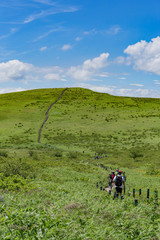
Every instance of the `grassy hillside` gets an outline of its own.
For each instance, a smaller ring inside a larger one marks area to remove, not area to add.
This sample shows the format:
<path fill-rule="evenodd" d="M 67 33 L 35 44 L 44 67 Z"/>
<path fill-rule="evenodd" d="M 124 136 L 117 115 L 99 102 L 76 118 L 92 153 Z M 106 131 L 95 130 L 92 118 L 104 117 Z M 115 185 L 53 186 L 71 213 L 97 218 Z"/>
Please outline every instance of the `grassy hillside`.
<path fill-rule="evenodd" d="M 49 118 L 43 129 L 41 139 L 41 146 L 46 143 L 64 150 L 84 151 L 90 154 L 97 152 L 110 154 L 112 164 L 117 159 L 121 163 L 133 165 L 154 162 L 159 168 L 160 134 L 160 99 L 145 99 L 139 98 L 117 97 L 106 94 L 93 92 L 87 89 L 75 88 L 71 88 L 65 92 L 61 100 L 56 103 L 51 109 L 49 113 Z M 62 91 L 62 89 L 44 89 L 8 94 L 0 95 L 0 109 L 1 115 L 0 124 L 0 142 L 2 148 L 20 148 L 33 147 L 37 146 L 38 131 L 45 117 L 45 113 L 50 104 L 56 100 Z M 132 156 L 136 152 L 144 156 L 136 159 L 136 163 L 132 161 Z M 129 163 L 123 161 L 129 159 Z"/>
<path fill-rule="evenodd" d="M 100 239 L 160 239 L 160 210 L 154 195 L 154 189 L 160 190 L 160 163 L 159 159 L 160 153 L 160 99 L 153 99 L 117 97 L 80 88 L 70 88 L 65 91 L 61 99 L 54 104 L 48 114 L 48 119 L 42 128 L 40 143 L 38 143 L 38 132 L 45 118 L 45 114 L 50 105 L 57 100 L 64 89 L 45 89 L 14 93 L 0 95 L 0 205 L 0 239 L 64 239 L 69 240 Z M 126 192 L 124 200 L 118 199 L 113 200 L 113 195 L 109 196 L 106 191 L 99 191 L 100 186 L 106 187 L 108 183 L 107 177 L 111 169 L 115 169 L 120 168 L 127 173 Z M 130 193 L 136 187 L 136 197 L 138 201 L 138 206 L 134 207 L 134 200 Z M 148 187 L 151 191 L 149 201 L 146 200 L 146 193 Z M 142 188 L 142 196 L 138 196 L 138 188 Z M 95 185 L 99 182 L 98 189 Z"/>

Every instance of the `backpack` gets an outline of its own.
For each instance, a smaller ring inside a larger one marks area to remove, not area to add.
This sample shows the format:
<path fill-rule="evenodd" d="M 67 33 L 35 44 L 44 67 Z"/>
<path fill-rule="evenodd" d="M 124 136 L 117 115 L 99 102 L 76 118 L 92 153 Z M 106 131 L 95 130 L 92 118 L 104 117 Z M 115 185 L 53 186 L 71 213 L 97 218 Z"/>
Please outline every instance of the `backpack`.
<path fill-rule="evenodd" d="M 122 186 L 122 176 L 117 175 L 115 181 L 115 185 L 118 187 Z"/>

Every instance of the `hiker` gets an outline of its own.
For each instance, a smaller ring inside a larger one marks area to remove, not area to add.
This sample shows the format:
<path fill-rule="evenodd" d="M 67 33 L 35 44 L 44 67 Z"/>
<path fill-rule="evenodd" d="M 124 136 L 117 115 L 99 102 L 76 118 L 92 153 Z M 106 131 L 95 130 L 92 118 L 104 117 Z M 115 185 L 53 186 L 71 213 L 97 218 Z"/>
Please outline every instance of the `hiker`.
<path fill-rule="evenodd" d="M 114 184 L 115 182 L 115 186 L 116 194 L 120 195 L 118 194 L 122 195 L 122 189 L 124 186 L 124 195 L 125 193 L 125 182 L 124 177 L 120 174 L 122 174 L 122 172 L 121 170 L 118 171 L 118 175 L 115 176 L 113 180 Z"/>
<path fill-rule="evenodd" d="M 112 189 L 113 185 L 113 180 L 115 176 L 115 172 L 113 171 L 112 170 L 110 175 L 109 173 L 109 178 L 108 185 L 109 183 L 109 188 Z"/>
<path fill-rule="evenodd" d="M 123 174 L 124 180 L 126 183 L 126 175 L 124 171 Z"/>

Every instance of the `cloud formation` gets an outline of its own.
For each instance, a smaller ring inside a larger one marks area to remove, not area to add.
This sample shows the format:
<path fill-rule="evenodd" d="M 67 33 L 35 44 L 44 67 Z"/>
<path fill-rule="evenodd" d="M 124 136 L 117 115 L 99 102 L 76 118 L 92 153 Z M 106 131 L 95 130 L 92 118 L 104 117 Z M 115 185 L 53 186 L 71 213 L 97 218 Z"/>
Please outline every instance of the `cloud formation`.
<path fill-rule="evenodd" d="M 159 75 L 160 75 L 160 37 L 158 36 L 157 38 L 153 38 L 150 42 L 142 41 L 135 43 L 137 44 L 129 45 L 123 52 L 129 55 L 127 59 L 127 61 L 128 65 L 133 64 L 134 68 L 138 70 L 141 70 Z"/>
<path fill-rule="evenodd" d="M 100 70 L 108 65 L 108 61 L 109 53 L 103 53 L 98 56 L 98 57 L 84 61 L 82 65 L 77 66 L 73 66 L 67 69 L 63 69 L 63 68 L 57 66 L 45 67 L 37 67 L 31 64 L 21 62 L 21 61 L 17 60 L 13 60 L 6 62 L 4 62 L 0 63 L 0 82 L 4 82 L 15 81 L 24 82 L 26 83 L 30 81 L 39 81 L 43 80 L 52 81 L 56 80 L 61 81 L 66 81 L 67 78 L 71 79 L 71 80 L 76 82 L 77 80 L 86 81 L 87 81 L 95 79 L 93 78 L 99 76 L 105 77 L 109 75 L 107 73 L 107 75 L 100 71 Z M 43 51 L 47 49 L 45 46 L 39 50 Z"/>
<path fill-rule="evenodd" d="M 99 86 L 87 84 L 82 83 L 76 86 L 87 88 L 97 92 L 101 92 L 106 93 L 117 96 L 122 96 L 135 97 L 154 98 L 159 98 L 160 94 L 160 90 L 146 89 L 139 88 L 133 89 L 129 88 L 119 88 L 115 86 Z"/>
<path fill-rule="evenodd" d="M 95 58 L 86 60 L 82 65 L 78 66 L 73 66 L 68 70 L 67 75 L 71 77 L 72 79 L 77 80 L 86 81 L 91 80 L 92 77 L 98 73 L 100 69 L 104 68 L 109 63 L 107 62 L 109 55 L 109 53 L 102 53 L 100 56 Z"/>
<path fill-rule="evenodd" d="M 11 61 L 0 63 L 0 82 L 15 82 L 19 81 L 20 82 L 27 83 L 33 81 L 53 80 L 61 80 L 61 76 L 63 72 L 63 70 L 59 67 L 55 66 L 51 67 L 45 67 L 43 68 L 37 67 L 31 64 L 20 62 L 22 61 L 16 60 L 11 60 Z"/>
<path fill-rule="evenodd" d="M 32 71 L 34 68 L 32 64 L 24 63 L 17 60 L 12 60 L 5 63 L 0 63 L 0 82 L 17 81 L 22 81 L 27 80 L 27 79 L 32 72 Z"/>

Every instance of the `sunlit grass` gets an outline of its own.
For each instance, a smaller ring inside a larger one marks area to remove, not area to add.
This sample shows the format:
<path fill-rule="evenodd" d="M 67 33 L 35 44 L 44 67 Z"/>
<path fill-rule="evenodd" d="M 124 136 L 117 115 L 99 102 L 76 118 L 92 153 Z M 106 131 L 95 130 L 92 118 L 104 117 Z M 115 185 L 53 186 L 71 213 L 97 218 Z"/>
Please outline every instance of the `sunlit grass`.
<path fill-rule="evenodd" d="M 1 113 L 0 120 L 0 201 L 0 239 L 43 239 L 76 240 L 131 239 L 160 239 L 160 226 L 159 222 L 160 210 L 155 199 L 154 192 L 156 188 L 160 192 L 160 163 L 159 159 L 160 147 L 159 139 L 160 135 L 160 99 L 148 99 L 116 97 L 111 95 L 93 92 L 87 89 L 71 88 L 66 91 L 61 100 L 54 105 L 49 112 L 49 117 L 42 131 L 41 143 L 37 142 L 39 129 L 45 118 L 45 113 L 48 108 L 60 95 L 63 89 L 45 89 L 0 95 L 0 109 Z M 126 172 L 127 179 L 126 184 L 126 193 L 123 200 L 119 199 L 113 200 L 113 195 L 109 195 L 107 191 L 100 191 L 100 187 L 105 188 L 108 184 L 108 176 L 111 169 L 115 171 L 118 167 Z M 134 206 L 134 199 L 132 195 L 133 188 L 135 188 L 138 205 Z M 147 202 L 147 189 L 150 189 L 150 198 Z M 142 189 L 142 196 L 138 194 L 139 189 Z"/>

